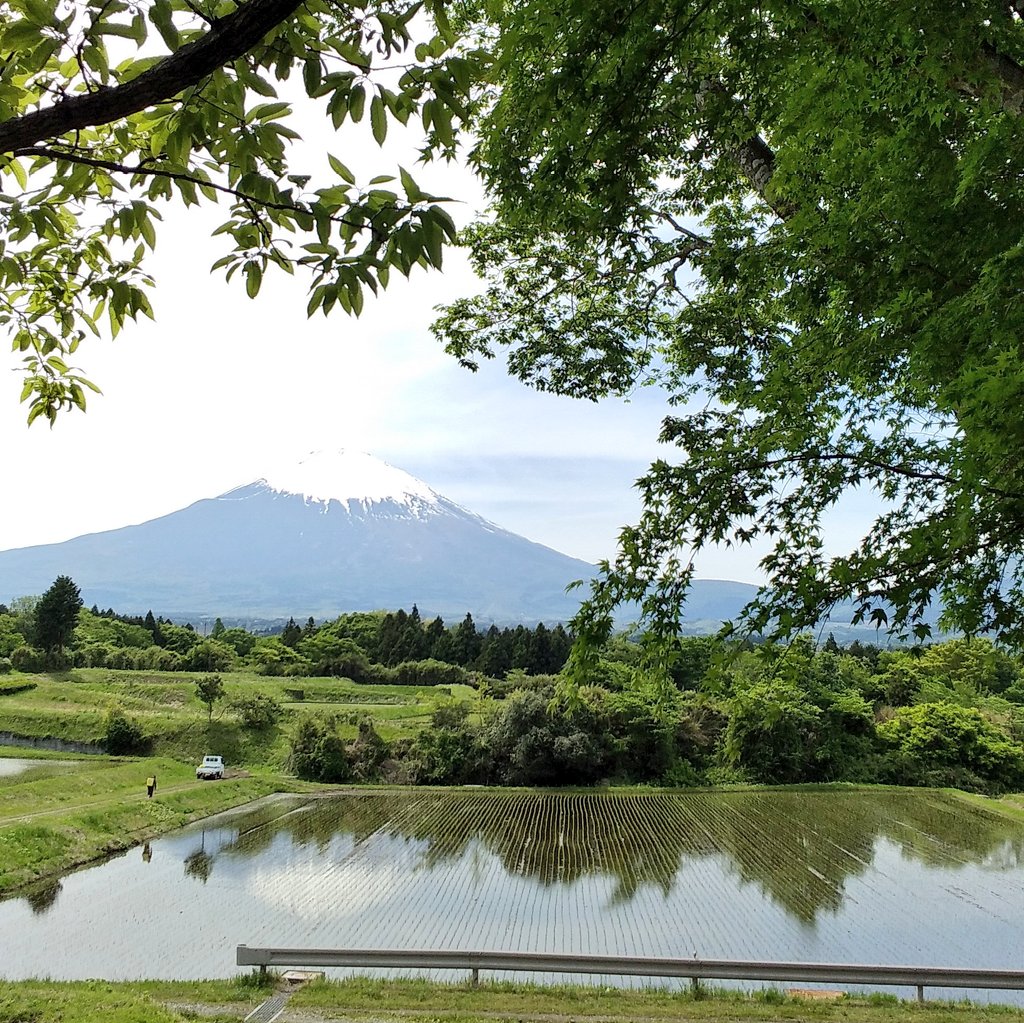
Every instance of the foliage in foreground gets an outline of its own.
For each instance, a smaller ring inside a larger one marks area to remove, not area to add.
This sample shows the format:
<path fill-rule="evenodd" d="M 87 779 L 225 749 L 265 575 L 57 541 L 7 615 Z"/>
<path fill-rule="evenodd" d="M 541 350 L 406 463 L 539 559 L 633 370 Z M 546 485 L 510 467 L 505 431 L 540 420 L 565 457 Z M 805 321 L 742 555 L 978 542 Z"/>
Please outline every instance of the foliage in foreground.
<path fill-rule="evenodd" d="M 783 637 L 814 627 L 837 604 L 850 604 L 857 620 L 887 623 L 919 641 L 929 636 L 929 605 L 940 599 L 947 628 L 1024 647 L 1024 469 L 1021 462 L 1024 309 L 1016 298 L 1024 201 L 1024 21 L 1015 2 L 946 5 L 811 1 L 800 5 L 758 5 L 722 0 L 699 4 L 529 0 L 499 5 L 477 0 L 464 6 L 466 29 L 476 28 L 493 52 L 473 158 L 495 202 L 466 238 L 487 288 L 447 309 L 435 330 L 467 365 L 506 353 L 509 371 L 539 389 L 593 400 L 655 382 L 668 396 L 661 438 L 669 448 L 638 483 L 644 506 L 574 624 L 583 644 L 601 642 L 617 605 L 638 601 L 646 628 L 671 644 L 702 548 L 763 543 L 767 587 L 745 615 L 750 630 Z M 863 539 L 838 546 L 829 515 L 848 496 L 871 504 Z"/>
<path fill-rule="evenodd" d="M 355 10 L 320 0 L 251 0 L 229 7 L 205 0 L 166 0 L 142 6 L 59 4 L 3 0 L 0 4 L 0 43 L 9 57 L 0 66 L 0 323 L 25 360 L 23 400 L 30 400 L 29 422 L 86 404 L 86 389 L 96 389 L 69 361 L 83 339 L 107 329 L 115 336 L 128 321 L 153 314 L 146 289 L 153 283 L 146 270 L 166 204 L 227 204 L 226 219 L 214 233 L 228 242 L 215 268 L 241 280 L 249 297 L 256 297 L 268 268 L 310 273 L 309 310 L 360 312 L 366 292 L 386 286 L 393 271 L 408 276 L 415 266 L 438 267 L 456 229 L 440 198 L 424 192 L 403 167 L 360 184 L 341 160 L 326 151 L 293 164 L 298 134 L 291 100 L 279 99 L 278 90 L 287 79 L 336 132 L 368 117 L 371 138 L 383 145 L 390 125 L 421 124 L 424 154 L 453 155 L 454 127 L 467 118 L 474 67 L 484 58 L 453 35 L 441 4 L 428 0 L 375 0 Z"/>
<path fill-rule="evenodd" d="M 593 399 L 655 381 L 669 394 L 662 437 L 680 456 L 656 462 L 640 484 L 645 508 L 576 621 L 580 647 L 606 638 L 615 606 L 637 600 L 652 634 L 671 644 L 700 548 L 768 541 L 763 567 L 771 583 L 745 615 L 751 629 L 787 636 L 814 625 L 838 602 L 852 601 L 855 615 L 926 639 L 928 603 L 941 598 L 947 626 L 1024 647 L 1024 473 L 1019 458 L 1024 367 L 1020 355 L 1019 230 L 1024 208 L 1024 25 L 1017 2 L 936 5 L 839 2 L 757 6 L 727 0 L 626 4 L 597 0 L 468 1 L 454 8 L 434 0 L 375 0 L 356 10 L 317 0 L 248 0 L 226 9 L 211 0 L 93 7 L 1 0 L 5 60 L 0 67 L 0 323 L 24 357 L 29 419 L 84 405 L 88 382 L 68 361 L 84 338 L 151 312 L 146 269 L 164 202 L 227 202 L 227 253 L 215 264 L 255 297 L 269 268 L 312 273 L 308 311 L 361 310 L 365 291 L 385 287 L 392 272 L 439 266 L 455 227 L 438 198 L 424 193 L 405 169 L 361 184 L 334 154 L 296 167 L 294 113 L 277 88 L 291 78 L 335 129 L 368 116 L 371 137 L 383 144 L 391 124 L 422 123 L 424 157 L 453 158 L 463 130 L 494 207 L 465 237 L 487 289 L 445 311 L 436 330 L 467 366 L 507 349 L 510 372 L 538 388 Z M 824 545 L 828 513 L 853 492 L 871 493 L 879 510 L 863 540 L 837 557 Z"/>

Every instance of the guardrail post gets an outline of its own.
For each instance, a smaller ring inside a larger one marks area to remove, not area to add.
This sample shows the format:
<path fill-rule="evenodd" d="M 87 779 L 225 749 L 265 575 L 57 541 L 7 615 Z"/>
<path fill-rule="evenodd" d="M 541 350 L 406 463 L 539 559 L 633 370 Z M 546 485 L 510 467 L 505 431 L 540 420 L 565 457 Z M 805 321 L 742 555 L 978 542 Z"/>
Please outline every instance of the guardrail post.
<path fill-rule="evenodd" d="M 919 1003 L 924 1003 L 925 999 L 924 996 L 924 986 L 919 984 L 917 987 L 917 998 Z"/>
<path fill-rule="evenodd" d="M 479 986 L 479 969 L 475 967 L 471 971 L 471 986 L 475 988 Z"/>

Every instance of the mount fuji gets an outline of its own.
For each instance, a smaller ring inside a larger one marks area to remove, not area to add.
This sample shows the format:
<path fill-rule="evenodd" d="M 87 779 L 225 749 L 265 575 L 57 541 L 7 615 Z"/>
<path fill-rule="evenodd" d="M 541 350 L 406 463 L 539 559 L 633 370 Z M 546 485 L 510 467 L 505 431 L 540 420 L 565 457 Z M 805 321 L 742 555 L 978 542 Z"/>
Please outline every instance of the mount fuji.
<path fill-rule="evenodd" d="M 61 543 L 0 552 L 0 600 L 43 592 L 57 575 L 70 575 L 80 587 L 85 601 L 125 613 L 153 612 L 175 618 L 219 615 L 225 618 L 332 617 L 345 611 L 419 606 L 423 613 L 462 616 L 468 609 L 477 617 L 502 622 L 567 620 L 576 610 L 580 597 L 564 592 L 570 581 L 591 578 L 595 567 L 518 536 L 455 504 L 413 476 L 365 454 L 345 451 L 316 453 L 243 486 L 144 523 L 78 537 Z"/>

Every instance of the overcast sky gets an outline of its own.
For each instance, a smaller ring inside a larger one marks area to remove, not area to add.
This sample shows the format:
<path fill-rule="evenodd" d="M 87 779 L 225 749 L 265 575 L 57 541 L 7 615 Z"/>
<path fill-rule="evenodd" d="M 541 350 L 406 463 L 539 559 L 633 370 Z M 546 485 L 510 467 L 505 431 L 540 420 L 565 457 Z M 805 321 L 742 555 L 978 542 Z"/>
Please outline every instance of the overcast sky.
<path fill-rule="evenodd" d="M 339 312 L 306 320 L 304 280 L 271 275 L 256 301 L 246 299 L 240 276 L 230 285 L 208 267 L 227 250 L 208 235 L 222 215 L 167 206 L 151 271 L 159 280 L 153 299 L 157 321 L 127 326 L 116 341 L 90 340 L 77 353 L 77 363 L 105 392 L 90 398 L 88 413 L 66 413 L 51 431 L 42 421 L 26 427 L 27 407 L 19 404 L 19 358 L 4 347 L 7 372 L 0 375 L 0 427 L 4 440 L 4 496 L 0 504 L 0 550 L 40 544 L 147 520 L 260 477 L 280 459 L 297 459 L 313 449 L 348 447 L 366 451 L 420 477 L 442 494 L 507 528 L 588 562 L 613 555 L 619 528 L 637 517 L 640 506 L 632 483 L 662 451 L 655 442 L 666 407 L 663 394 L 645 388 L 629 399 L 595 404 L 540 394 L 509 378 L 497 362 L 472 375 L 447 356 L 428 331 L 436 304 L 469 293 L 477 286 L 463 258 L 452 252 L 444 274 L 419 272 L 408 283 L 399 279 L 356 320 Z M 464 223 L 482 200 L 467 171 L 438 167 L 414 172 L 421 185 L 465 200 L 452 212 Z M 754 551 L 709 552 L 697 562 L 703 577 L 760 581 Z M 330 147 L 360 174 L 378 173 L 396 159 L 413 165 L 413 157 L 390 143 L 386 151 L 331 140 Z M 310 147 L 310 159 L 324 160 L 322 143 Z M 315 140 L 323 122 L 314 121 L 304 135 Z"/>

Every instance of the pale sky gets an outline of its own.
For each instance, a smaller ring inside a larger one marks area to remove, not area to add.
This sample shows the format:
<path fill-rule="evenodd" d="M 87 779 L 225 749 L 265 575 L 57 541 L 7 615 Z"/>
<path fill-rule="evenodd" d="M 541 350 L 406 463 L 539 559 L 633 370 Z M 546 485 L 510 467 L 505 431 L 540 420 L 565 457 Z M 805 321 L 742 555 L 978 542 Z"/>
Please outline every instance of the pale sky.
<path fill-rule="evenodd" d="M 640 513 L 633 482 L 656 456 L 672 457 L 655 443 L 660 421 L 667 409 L 663 394 L 644 388 L 629 401 L 609 400 L 596 404 L 540 394 L 508 377 L 499 361 L 472 375 L 447 355 L 428 332 L 436 304 L 467 294 L 478 286 L 461 255 L 450 252 L 444 273 L 417 272 L 409 283 L 398 279 L 355 320 L 340 311 L 306 320 L 306 281 L 278 274 L 267 278 L 257 300 L 247 300 L 239 277 L 229 285 L 208 267 L 227 250 L 208 234 L 222 214 L 164 206 L 156 255 L 149 268 L 159 282 L 152 299 L 157 321 L 126 326 L 117 340 L 97 339 L 82 344 L 75 361 L 105 392 L 90 398 L 88 413 L 66 413 L 51 431 L 42 420 L 27 428 L 27 407 L 19 404 L 19 357 L 4 347 L 7 373 L 0 375 L 0 427 L 4 441 L 4 497 L 0 504 L 0 550 L 52 542 L 151 519 L 261 477 L 271 464 L 319 449 L 345 447 L 366 451 L 423 479 L 443 495 L 511 530 L 587 562 L 613 557 L 618 530 Z M 388 170 L 400 158 L 425 188 L 466 199 L 452 214 L 464 224 L 481 201 L 479 189 L 463 168 L 414 168 L 414 156 L 389 143 L 383 154 L 372 145 L 332 139 L 329 147 L 361 176 Z M 708 552 L 697 563 L 702 577 L 760 581 L 756 554 L 748 550 Z M 326 129 L 315 119 L 303 133 L 312 140 Z M 322 145 L 309 147 L 310 158 L 325 163 Z"/>

